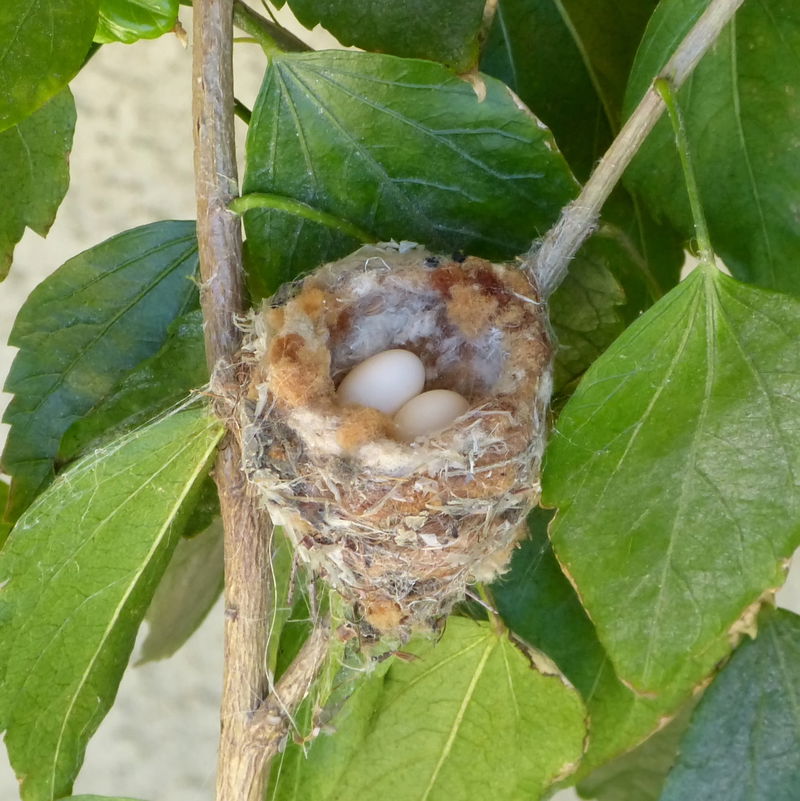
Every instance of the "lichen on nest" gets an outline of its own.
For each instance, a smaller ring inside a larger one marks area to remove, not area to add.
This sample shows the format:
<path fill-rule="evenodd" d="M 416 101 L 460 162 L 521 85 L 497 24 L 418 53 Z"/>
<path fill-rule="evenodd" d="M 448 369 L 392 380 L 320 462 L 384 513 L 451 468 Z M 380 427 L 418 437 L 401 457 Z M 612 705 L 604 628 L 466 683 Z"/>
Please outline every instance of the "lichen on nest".
<path fill-rule="evenodd" d="M 243 352 L 248 384 L 240 409 L 245 468 L 276 524 L 284 526 L 300 558 L 332 585 L 350 605 L 363 636 L 389 635 L 404 640 L 415 630 L 433 628 L 463 596 L 468 582 L 490 580 L 504 569 L 539 493 L 539 474 L 551 388 L 552 350 L 545 309 L 525 276 L 515 268 L 471 257 L 460 261 L 433 255 L 418 246 L 404 252 L 393 246 L 367 246 L 283 289 L 249 317 Z M 391 418 L 376 409 L 339 403 L 335 388 L 348 371 L 368 357 L 389 348 L 402 348 L 417 354 L 425 366 L 427 389 L 454 389 L 469 400 L 470 409 L 443 431 L 408 442 L 399 437 Z"/>

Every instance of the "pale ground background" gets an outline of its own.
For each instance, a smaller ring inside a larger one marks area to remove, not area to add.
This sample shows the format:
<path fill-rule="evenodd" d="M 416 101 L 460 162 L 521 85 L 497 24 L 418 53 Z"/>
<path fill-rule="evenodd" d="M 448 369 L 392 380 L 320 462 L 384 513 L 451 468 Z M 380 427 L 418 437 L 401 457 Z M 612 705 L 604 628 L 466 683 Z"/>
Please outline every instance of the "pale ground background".
<path fill-rule="evenodd" d="M 78 109 L 78 122 L 71 161 L 73 181 L 49 236 L 44 240 L 28 232 L 18 248 L 10 276 L 0 287 L 0 342 L 5 343 L 17 310 L 34 286 L 66 259 L 124 229 L 162 219 L 192 219 L 194 215 L 190 97 L 191 53 L 172 35 L 152 42 L 104 46 L 72 86 Z M 116 704 L 89 745 L 85 765 L 74 792 L 118 795 L 154 801 L 211 801 L 213 795 L 222 641 L 222 613 L 218 604 L 201 628 L 178 654 L 169 660 L 129 669 L 123 679 Z M 258 47 L 242 44 L 237 49 L 237 95 L 251 108 L 265 65 Z M 0 801 L 17 799 L 16 783 L 4 749 L 0 749 Z M 781 595 L 783 605 L 800 610 L 800 579 L 796 573 Z M 5 346 L 0 353 L 0 379 L 4 379 L 15 351 Z M 191 31 L 190 11 L 182 9 L 182 22 Z M 558 795 L 559 801 L 568 801 L 576 796 L 569 791 Z M 243 152 L 243 126 L 237 122 L 240 138 L 239 153 Z M 0 410 L 8 403 L 8 396 L 0 393 Z M 6 426 L 0 426 L 0 445 L 5 438 Z"/>

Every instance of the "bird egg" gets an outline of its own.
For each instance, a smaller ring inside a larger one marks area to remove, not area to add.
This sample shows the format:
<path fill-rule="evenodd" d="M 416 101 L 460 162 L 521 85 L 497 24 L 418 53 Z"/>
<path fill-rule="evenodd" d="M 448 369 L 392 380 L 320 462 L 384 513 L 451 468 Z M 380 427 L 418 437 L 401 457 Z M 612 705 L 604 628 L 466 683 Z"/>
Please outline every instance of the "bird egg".
<path fill-rule="evenodd" d="M 394 417 L 398 432 L 404 439 L 411 440 L 417 437 L 435 433 L 445 428 L 469 409 L 469 402 L 458 393 L 450 390 L 437 389 L 424 392 L 412 398 L 399 409 Z"/>
<path fill-rule="evenodd" d="M 425 379 L 425 368 L 421 360 L 412 352 L 401 349 L 390 349 L 371 356 L 352 369 L 345 377 L 338 388 L 337 395 L 340 402 L 346 404 L 356 404 L 376 409 L 388 415 L 393 415 L 408 401 L 423 390 Z"/>

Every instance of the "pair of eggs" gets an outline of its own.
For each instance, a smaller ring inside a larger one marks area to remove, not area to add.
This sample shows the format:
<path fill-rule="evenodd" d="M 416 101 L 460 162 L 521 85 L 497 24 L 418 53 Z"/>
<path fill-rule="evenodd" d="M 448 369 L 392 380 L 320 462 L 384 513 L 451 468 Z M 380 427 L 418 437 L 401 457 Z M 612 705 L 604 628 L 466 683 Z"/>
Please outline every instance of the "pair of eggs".
<path fill-rule="evenodd" d="M 337 391 L 339 402 L 350 404 L 357 404 L 376 409 L 392 417 L 399 435 L 406 440 L 435 433 L 443 429 L 468 410 L 469 404 L 465 398 L 455 391 L 439 389 L 423 392 L 425 380 L 425 368 L 422 362 L 415 354 L 403 349 L 390 349 L 374 355 L 354 367 L 344 378 Z"/>

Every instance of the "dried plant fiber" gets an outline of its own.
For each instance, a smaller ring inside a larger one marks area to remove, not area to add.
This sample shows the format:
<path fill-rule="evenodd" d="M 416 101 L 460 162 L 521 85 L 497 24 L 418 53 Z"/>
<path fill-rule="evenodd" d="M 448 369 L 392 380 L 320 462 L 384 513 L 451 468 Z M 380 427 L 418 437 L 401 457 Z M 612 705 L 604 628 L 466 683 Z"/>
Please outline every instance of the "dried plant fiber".
<path fill-rule="evenodd" d="M 551 387 L 552 349 L 545 308 L 527 278 L 513 267 L 470 257 L 460 261 L 430 254 L 421 247 L 367 246 L 283 289 L 248 319 L 243 358 L 249 384 L 241 406 L 244 465 L 276 524 L 284 526 L 300 558 L 325 579 L 350 603 L 362 636 L 407 638 L 414 630 L 435 628 L 473 581 L 489 581 L 504 569 L 523 530 L 527 513 L 538 500 L 540 467 Z M 426 389 L 453 389 L 467 398 L 471 408 L 444 430 L 406 443 L 397 435 L 392 419 L 375 409 L 339 403 L 334 390 L 349 370 L 370 356 L 392 347 L 415 352 L 426 367 Z"/>

